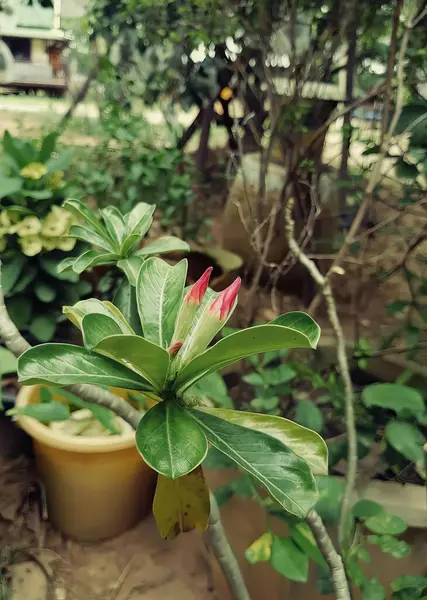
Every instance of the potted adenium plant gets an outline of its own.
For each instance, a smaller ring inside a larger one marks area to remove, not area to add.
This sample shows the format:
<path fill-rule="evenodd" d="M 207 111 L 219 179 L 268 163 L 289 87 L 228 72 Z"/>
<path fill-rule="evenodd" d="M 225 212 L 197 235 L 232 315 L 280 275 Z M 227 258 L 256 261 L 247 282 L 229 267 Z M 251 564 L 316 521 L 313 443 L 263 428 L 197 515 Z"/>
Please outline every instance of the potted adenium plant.
<path fill-rule="evenodd" d="M 158 475 L 153 511 L 162 537 L 171 539 L 180 532 L 195 528 L 206 530 L 209 518 L 209 494 L 201 466 L 211 445 L 224 454 L 261 484 L 275 501 L 291 515 L 304 519 L 315 505 L 318 495 L 313 473 L 327 473 L 327 447 L 317 433 L 281 417 L 201 406 L 187 391 L 198 380 L 234 362 L 257 353 L 286 348 L 315 348 L 321 331 L 312 318 L 301 312 L 288 313 L 264 325 L 257 325 L 225 337 L 212 346 L 208 346 L 227 321 L 236 307 L 240 278 L 219 294 L 208 288 L 210 269 L 190 288 L 184 289 L 188 262 L 184 260 L 173 266 L 155 257 L 143 261 L 136 278 L 137 308 L 142 334 L 137 335 L 117 307 L 105 302 L 90 300 L 65 309 L 69 317 L 81 330 L 85 347 L 48 343 L 29 349 L 21 355 L 18 366 L 20 381 L 26 385 L 52 384 L 59 386 L 86 383 L 142 391 L 154 405 L 140 418 L 135 437 L 136 447 L 142 458 Z M 48 505 L 55 492 L 46 485 Z M 59 468 L 53 462 L 45 468 Z M 86 464 L 81 460 L 80 468 L 84 470 Z"/>

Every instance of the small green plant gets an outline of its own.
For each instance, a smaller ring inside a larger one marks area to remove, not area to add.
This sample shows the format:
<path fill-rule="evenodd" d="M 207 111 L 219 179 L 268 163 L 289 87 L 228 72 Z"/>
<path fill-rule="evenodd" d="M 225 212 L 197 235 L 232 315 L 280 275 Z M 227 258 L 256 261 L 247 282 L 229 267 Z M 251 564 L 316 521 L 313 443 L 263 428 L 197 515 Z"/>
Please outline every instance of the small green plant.
<path fill-rule="evenodd" d="M 187 268 L 186 259 L 173 266 L 158 258 L 151 257 L 140 265 L 136 283 L 137 305 L 141 334 L 137 335 L 118 308 L 110 303 L 91 299 L 63 309 L 69 318 L 82 332 L 84 347 L 62 344 L 44 344 L 26 351 L 19 359 L 19 379 L 24 384 L 47 383 L 61 386 L 83 382 L 141 391 L 156 403 L 141 418 L 136 434 L 137 447 L 143 458 L 159 475 L 153 509 L 160 532 L 166 538 L 173 538 L 182 530 L 207 527 L 209 515 L 209 494 L 200 466 L 207 454 L 209 444 L 251 475 L 287 513 L 303 519 L 315 504 L 318 496 L 313 473 L 327 473 L 327 451 L 325 443 L 316 433 L 280 417 L 200 405 L 197 397 L 186 392 L 205 377 L 240 359 L 256 354 L 290 348 L 315 348 L 319 338 L 319 327 L 308 315 L 299 312 L 285 314 L 267 324 L 255 326 L 230 335 L 208 348 L 210 342 L 226 323 L 236 306 L 240 278 L 219 294 L 208 288 L 210 269 L 190 289 L 184 290 Z"/>
<path fill-rule="evenodd" d="M 3 140 L 3 153 L 0 163 L 0 249 L 3 266 L 3 290 L 10 315 L 20 330 L 28 330 L 37 340 L 46 341 L 52 338 L 56 329 L 61 306 L 65 303 L 74 303 L 92 290 L 88 282 L 80 282 L 75 274 L 61 276 L 57 271 L 57 264 L 71 253 L 79 251 L 75 239 L 68 237 L 68 233 L 75 220 L 74 216 L 61 206 L 67 192 L 67 185 L 64 179 L 64 170 L 70 162 L 71 154 L 68 150 L 61 153 L 56 152 L 57 134 L 52 133 L 43 138 L 40 143 L 21 140 L 12 136 L 6 130 Z"/>

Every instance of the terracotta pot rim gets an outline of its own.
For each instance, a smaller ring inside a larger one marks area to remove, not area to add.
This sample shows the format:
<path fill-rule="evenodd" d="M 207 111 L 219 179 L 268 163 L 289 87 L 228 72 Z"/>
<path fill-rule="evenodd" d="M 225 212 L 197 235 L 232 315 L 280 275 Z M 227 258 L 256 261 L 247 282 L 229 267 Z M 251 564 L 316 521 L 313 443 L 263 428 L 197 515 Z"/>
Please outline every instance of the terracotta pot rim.
<path fill-rule="evenodd" d="M 135 445 L 135 436 L 134 432 L 121 435 L 90 437 L 84 437 L 67 435 L 54 430 L 33 418 L 21 415 L 16 417 L 19 426 L 35 440 L 50 447 L 71 452 L 92 454 L 93 453 L 106 453 L 133 448 Z M 29 405 L 34 394 L 41 386 L 35 385 L 33 386 L 23 386 L 19 391 L 16 398 L 16 407 L 22 407 Z"/>

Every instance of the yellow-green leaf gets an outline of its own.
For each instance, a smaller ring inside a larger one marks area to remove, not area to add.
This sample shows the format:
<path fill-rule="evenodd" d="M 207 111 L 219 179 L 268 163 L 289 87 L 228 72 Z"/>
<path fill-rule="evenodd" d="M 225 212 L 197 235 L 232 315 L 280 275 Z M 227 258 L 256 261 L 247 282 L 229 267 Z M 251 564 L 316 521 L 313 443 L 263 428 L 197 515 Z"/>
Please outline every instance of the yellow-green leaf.
<path fill-rule="evenodd" d="M 209 491 L 204 478 L 202 467 L 198 468 L 184 476 L 174 480 L 159 475 L 153 505 L 153 512 L 159 532 L 164 539 L 171 540 L 177 537 L 181 532 L 187 532 L 194 529 L 205 531 L 208 525 L 210 510 Z"/>
<path fill-rule="evenodd" d="M 258 562 L 265 562 L 270 560 L 273 537 L 271 532 L 267 532 L 262 535 L 256 540 L 246 549 L 245 554 L 246 558 L 250 564 L 254 564 Z"/>

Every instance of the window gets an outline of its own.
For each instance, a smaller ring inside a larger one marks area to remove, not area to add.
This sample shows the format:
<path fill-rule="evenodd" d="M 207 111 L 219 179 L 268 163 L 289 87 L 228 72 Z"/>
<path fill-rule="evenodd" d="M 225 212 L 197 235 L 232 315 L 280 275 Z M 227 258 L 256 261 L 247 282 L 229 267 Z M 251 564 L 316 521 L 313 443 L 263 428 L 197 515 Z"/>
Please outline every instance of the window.
<path fill-rule="evenodd" d="M 15 37 L 3 36 L 3 40 L 7 45 L 11 51 L 13 56 L 16 61 L 29 62 L 31 59 L 31 38 L 23 38 Z"/>

